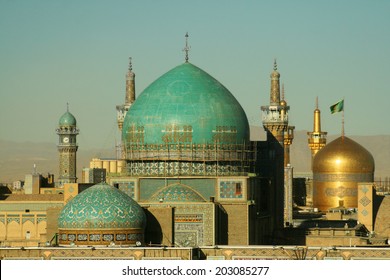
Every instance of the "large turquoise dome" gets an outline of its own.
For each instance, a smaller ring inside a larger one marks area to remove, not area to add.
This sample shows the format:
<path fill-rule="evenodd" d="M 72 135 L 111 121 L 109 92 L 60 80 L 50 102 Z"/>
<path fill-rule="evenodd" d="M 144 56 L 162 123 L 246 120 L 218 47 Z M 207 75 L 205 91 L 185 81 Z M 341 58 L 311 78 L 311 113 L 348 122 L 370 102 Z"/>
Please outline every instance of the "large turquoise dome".
<path fill-rule="evenodd" d="M 76 118 L 68 111 L 67 111 L 60 117 L 59 121 L 59 125 L 62 126 L 66 125 L 71 126 L 76 126 Z"/>
<path fill-rule="evenodd" d="M 204 71 L 190 63 L 186 62 L 174 68 L 156 80 L 143 91 L 130 108 L 125 118 L 122 133 L 122 137 L 125 144 L 136 144 L 157 145 L 173 143 L 190 144 L 241 144 L 249 141 L 249 124 L 245 113 L 241 106 L 232 94 L 219 82 Z"/>
<path fill-rule="evenodd" d="M 58 226 L 60 234 L 60 244 L 68 244 L 73 241 L 76 244 L 103 244 L 112 242 L 131 243 L 138 241 L 143 241 L 143 236 L 146 223 L 146 216 L 141 206 L 126 194 L 119 190 L 105 183 L 100 183 L 89 188 L 79 194 L 64 206 L 59 215 L 58 220 Z"/>

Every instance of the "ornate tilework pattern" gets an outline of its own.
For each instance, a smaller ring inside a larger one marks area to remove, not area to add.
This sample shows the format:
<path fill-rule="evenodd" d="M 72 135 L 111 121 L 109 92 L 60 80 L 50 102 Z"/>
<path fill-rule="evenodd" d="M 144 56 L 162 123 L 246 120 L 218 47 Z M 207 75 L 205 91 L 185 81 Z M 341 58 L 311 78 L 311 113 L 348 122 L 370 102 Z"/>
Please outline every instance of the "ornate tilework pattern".
<path fill-rule="evenodd" d="M 206 201 L 199 193 L 192 189 L 188 186 L 181 184 L 175 184 L 165 187 L 153 194 L 149 201 L 161 201 L 159 200 L 166 202 L 202 202 Z"/>
<path fill-rule="evenodd" d="M 127 165 L 127 171 L 128 175 L 133 176 L 180 176 L 178 175 L 195 176 L 197 175 L 202 176 L 213 176 L 218 175 L 222 176 L 235 175 L 241 175 L 242 171 L 241 166 L 236 163 L 229 164 L 213 163 L 195 162 L 191 163 L 185 162 L 150 162 L 146 161 L 144 162 L 130 161 Z"/>
<path fill-rule="evenodd" d="M 113 185 L 118 184 L 118 189 L 125 193 L 130 197 L 134 199 L 135 193 L 135 182 L 133 181 L 115 181 L 115 180 L 111 182 Z"/>
<path fill-rule="evenodd" d="M 334 174 L 332 173 L 328 174 L 318 173 L 314 173 L 313 176 L 313 180 L 317 181 L 318 182 L 336 182 L 334 181 L 343 182 L 371 182 L 373 181 L 373 177 L 372 173 L 357 173 L 347 174 L 349 173 L 341 174 Z"/>
<path fill-rule="evenodd" d="M 19 215 L 14 215 L 16 216 L 10 215 L 8 215 L 7 219 L 7 223 L 15 222 L 19 224 L 20 223 L 20 219 Z"/>
<path fill-rule="evenodd" d="M 175 218 L 175 241 L 176 245 L 181 246 L 205 246 L 214 245 L 214 228 L 215 218 L 213 213 L 214 205 L 210 204 L 198 204 L 194 203 L 192 204 L 187 204 L 184 206 L 180 205 L 176 205 Z M 195 242 L 197 242 L 196 245 L 191 245 Z"/>
<path fill-rule="evenodd" d="M 219 182 L 219 189 L 220 195 L 219 193 L 220 198 L 224 199 L 227 198 L 243 198 L 243 184 L 242 180 L 237 180 L 239 181 L 233 180 L 225 180 Z"/>
<path fill-rule="evenodd" d="M 212 196 L 216 197 L 216 187 L 217 182 L 215 178 L 195 178 L 141 178 L 139 181 L 139 185 L 140 193 L 139 195 L 140 201 L 149 201 L 152 196 L 163 188 L 172 185 L 177 184 L 181 184 L 189 187 L 193 190 L 198 193 L 207 200 Z"/>
<path fill-rule="evenodd" d="M 371 203 L 371 201 L 368 197 L 364 196 L 361 200 L 360 198 L 360 201 L 359 201 L 362 205 L 366 207 L 367 205 Z"/>

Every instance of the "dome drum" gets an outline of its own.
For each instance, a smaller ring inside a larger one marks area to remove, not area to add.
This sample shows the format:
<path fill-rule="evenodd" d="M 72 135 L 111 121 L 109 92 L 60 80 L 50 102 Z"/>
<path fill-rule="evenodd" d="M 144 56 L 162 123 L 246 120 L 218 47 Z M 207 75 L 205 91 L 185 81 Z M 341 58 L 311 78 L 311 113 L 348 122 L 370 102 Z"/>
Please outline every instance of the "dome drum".
<path fill-rule="evenodd" d="M 247 172 L 249 172 L 249 167 L 242 166 L 243 162 L 228 162 L 230 163 L 222 162 L 195 162 L 173 161 L 160 161 L 156 162 L 152 161 L 129 161 L 127 164 L 127 172 L 129 176 L 194 176 L 210 176 L 215 177 L 216 175 L 221 176 L 246 176 Z"/>
<path fill-rule="evenodd" d="M 316 182 L 315 185 L 313 199 L 313 205 L 321 211 L 325 211 L 331 208 L 335 208 L 341 206 L 348 208 L 356 208 L 358 203 L 357 202 L 357 191 L 356 182 L 326 182 L 328 183 L 320 182 Z"/>
<path fill-rule="evenodd" d="M 247 160 L 255 160 L 254 153 L 255 149 L 254 144 L 251 143 L 247 144 L 169 144 L 148 144 L 143 145 L 137 144 L 128 144 L 125 146 L 126 160 L 139 160 L 144 161 L 153 160 L 169 160 L 192 161 L 206 162 L 221 161 L 227 161 L 227 162 Z"/>
<path fill-rule="evenodd" d="M 102 230 L 86 229 L 59 229 L 59 244 L 62 245 L 103 245 L 134 245 L 138 242 L 143 243 L 144 239 L 144 229 L 106 229 Z"/>

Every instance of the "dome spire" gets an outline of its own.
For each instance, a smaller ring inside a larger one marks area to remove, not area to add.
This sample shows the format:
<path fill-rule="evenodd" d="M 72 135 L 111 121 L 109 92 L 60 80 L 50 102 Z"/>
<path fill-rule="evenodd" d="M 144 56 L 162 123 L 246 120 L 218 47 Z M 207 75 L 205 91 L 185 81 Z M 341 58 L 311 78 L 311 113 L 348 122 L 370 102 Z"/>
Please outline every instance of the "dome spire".
<path fill-rule="evenodd" d="M 277 71 L 277 61 L 275 57 L 274 59 L 274 69 L 273 67 L 274 71 Z"/>
<path fill-rule="evenodd" d="M 189 60 L 189 54 L 190 46 L 188 44 L 188 36 L 189 38 L 188 32 L 186 32 L 185 39 L 185 46 L 183 50 L 185 53 L 185 62 L 187 63 Z"/>
<path fill-rule="evenodd" d="M 129 72 L 132 72 L 132 57 L 129 57 L 129 69 L 128 67 Z"/>
<path fill-rule="evenodd" d="M 67 112 L 69 112 L 69 102 L 65 103 L 67 104 Z"/>

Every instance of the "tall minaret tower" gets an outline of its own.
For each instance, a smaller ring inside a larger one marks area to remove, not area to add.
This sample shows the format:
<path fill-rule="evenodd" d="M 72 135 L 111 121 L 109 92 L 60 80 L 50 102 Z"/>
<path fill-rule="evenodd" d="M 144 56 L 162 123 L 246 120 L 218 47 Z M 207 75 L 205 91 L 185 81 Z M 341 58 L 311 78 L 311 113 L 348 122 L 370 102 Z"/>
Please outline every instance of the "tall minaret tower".
<path fill-rule="evenodd" d="M 133 71 L 132 70 L 132 59 L 130 56 L 129 61 L 129 66 L 128 71 L 126 75 L 126 86 L 125 99 L 125 103 L 121 105 L 117 105 L 116 107 L 117 111 L 117 121 L 120 132 L 122 132 L 122 128 L 124 119 L 129 109 L 134 102 L 135 100 L 135 75 Z"/>
<path fill-rule="evenodd" d="M 283 148 L 287 148 L 284 155 L 284 165 L 287 166 L 290 162 L 289 150 L 289 146 L 292 144 L 294 127 L 288 125 L 288 115 L 289 107 L 284 99 L 284 95 L 281 101 L 280 94 L 280 74 L 277 70 L 277 64 L 275 59 L 274 64 L 274 71 L 270 74 L 271 82 L 270 101 L 270 105 L 266 106 L 261 106 L 263 126 L 267 133 L 272 135 L 279 143 Z"/>
<path fill-rule="evenodd" d="M 286 130 L 284 132 L 284 165 L 285 167 L 290 164 L 290 147 L 293 141 L 294 137 L 294 132 L 295 126 L 290 126 L 288 125 Z M 281 113 L 281 118 L 283 119 L 289 107 L 288 108 L 287 103 L 285 100 L 284 88 L 284 84 L 282 84 L 282 99 L 280 102 L 281 108 L 282 106 Z"/>
<path fill-rule="evenodd" d="M 320 115 L 321 113 L 318 107 L 318 96 L 316 99 L 316 108 L 314 111 L 314 121 L 313 130 L 314 131 L 306 133 L 308 134 L 308 145 L 311 150 L 312 160 L 313 162 L 313 159 L 317 152 L 321 149 L 326 145 L 326 140 L 327 132 L 325 132 L 321 131 L 321 117 Z"/>
<path fill-rule="evenodd" d="M 121 136 L 122 134 L 122 129 L 124 120 L 129 109 L 134 102 L 135 100 L 135 74 L 132 70 L 132 59 L 133 58 L 129 57 L 129 64 L 128 71 L 126 75 L 126 83 L 125 102 L 124 104 L 116 106 L 117 114 L 117 120 L 118 126 L 120 133 Z M 117 158 L 119 159 L 123 159 L 124 157 L 124 148 L 121 141 L 121 143 L 120 144 L 116 146 L 117 150 Z"/>
<path fill-rule="evenodd" d="M 69 112 L 69 106 L 67 106 L 67 111 L 63 114 L 59 120 L 59 125 L 56 131 L 59 137 L 58 149 L 59 153 L 59 178 L 58 183 L 61 188 L 65 183 L 77 183 L 76 170 L 77 172 L 76 163 L 76 155 L 78 147 L 76 137 L 79 133 L 79 130 L 76 125 L 76 120 L 74 116 Z"/>

